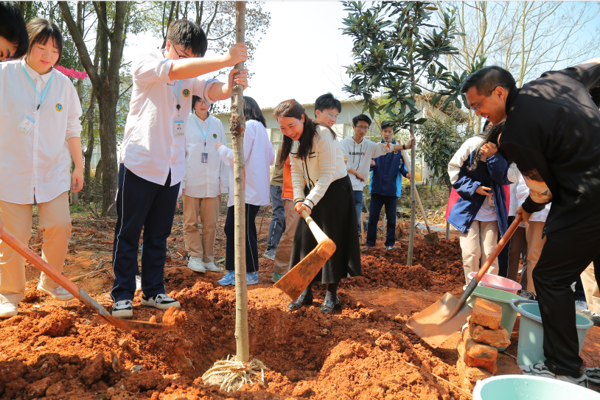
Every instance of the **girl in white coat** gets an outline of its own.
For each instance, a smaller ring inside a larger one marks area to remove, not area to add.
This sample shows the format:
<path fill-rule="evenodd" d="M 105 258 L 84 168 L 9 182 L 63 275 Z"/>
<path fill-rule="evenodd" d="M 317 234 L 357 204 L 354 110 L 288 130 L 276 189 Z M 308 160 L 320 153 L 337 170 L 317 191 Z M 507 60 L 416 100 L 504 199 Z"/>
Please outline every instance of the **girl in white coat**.
<path fill-rule="evenodd" d="M 71 234 L 68 194 L 69 188 L 78 193 L 83 187 L 83 167 L 80 136 L 81 128 L 80 119 L 82 112 L 80 102 L 74 86 L 68 78 L 53 68 L 61 60 L 63 40 L 57 26 L 44 19 L 35 19 L 27 25 L 30 43 L 25 59 L 0 63 L 0 112 L 3 116 L 0 128 L 0 216 L 4 223 L 4 228 L 23 243 L 28 243 L 31 233 L 33 203 L 37 203 L 40 228 L 44 228 L 42 256 L 57 272 L 62 272 Z M 25 272 L 25 259 L 4 243 L 0 243 L 0 317 L 4 318 L 16 315 L 18 311 L 17 304 L 23 299 L 26 281 Z M 74 297 L 43 273 L 37 289 L 63 302 Z M 76 166 L 70 178 L 71 157 Z"/>
<path fill-rule="evenodd" d="M 246 261 L 247 285 L 258 284 L 258 260 L 257 235 L 255 221 L 259 208 L 270 204 L 270 166 L 274 161 L 273 149 L 266 130 L 266 121 L 256 101 L 250 97 L 244 96 L 244 115 L 246 119 L 246 126 L 244 134 L 245 184 L 246 240 Z M 216 147 L 224 163 L 230 167 L 229 180 L 229 189 L 228 211 L 225 226 L 225 233 L 227 237 L 226 252 L 226 266 L 227 274 L 218 282 L 223 286 L 235 284 L 234 265 L 234 184 L 233 151 L 220 143 L 217 143 Z"/>

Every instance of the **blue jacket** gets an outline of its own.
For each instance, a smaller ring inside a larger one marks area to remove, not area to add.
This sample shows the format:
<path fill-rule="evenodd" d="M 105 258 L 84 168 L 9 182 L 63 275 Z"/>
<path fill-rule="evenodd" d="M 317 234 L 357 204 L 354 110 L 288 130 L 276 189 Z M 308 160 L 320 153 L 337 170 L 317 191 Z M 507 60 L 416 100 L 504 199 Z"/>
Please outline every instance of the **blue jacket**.
<path fill-rule="evenodd" d="M 508 227 L 508 210 L 510 198 L 509 184 L 518 180 L 519 174 L 515 164 L 510 165 L 499 151 L 485 162 L 480 161 L 477 168 L 472 172 L 467 169 L 471 164 L 475 156 L 476 151 L 484 141 L 482 137 L 475 136 L 466 141 L 449 162 L 448 171 L 453 189 L 448 202 L 446 215 L 447 221 L 462 233 L 467 233 L 486 197 L 475 192 L 480 185 L 491 188 L 493 193 L 497 219 L 499 228 L 499 237 L 504 235 Z"/>
<path fill-rule="evenodd" d="M 374 159 L 376 165 L 371 168 L 371 173 L 369 183 L 369 193 L 382 195 L 400 197 L 402 188 L 402 177 L 407 175 L 408 171 L 402 155 L 401 151 L 394 151 Z M 396 144 L 396 142 L 393 138 L 391 143 Z M 381 143 L 385 142 L 382 139 Z"/>

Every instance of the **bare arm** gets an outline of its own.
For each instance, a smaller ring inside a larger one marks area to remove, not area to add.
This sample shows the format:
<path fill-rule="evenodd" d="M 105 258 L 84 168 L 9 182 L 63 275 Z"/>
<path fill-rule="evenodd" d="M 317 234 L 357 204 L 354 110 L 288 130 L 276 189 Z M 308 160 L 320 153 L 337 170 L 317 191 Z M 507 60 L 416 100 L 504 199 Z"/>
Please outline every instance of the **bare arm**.
<path fill-rule="evenodd" d="M 67 141 L 72 158 L 75 165 L 72 176 L 72 191 L 75 193 L 81 191 L 83 187 L 83 165 L 82 152 L 81 141 L 79 137 L 73 137 L 67 140 Z"/>
<path fill-rule="evenodd" d="M 247 58 L 247 50 L 244 43 L 237 43 L 229 49 L 228 53 L 221 57 L 213 59 L 207 59 L 196 57 L 183 59 L 173 60 L 169 74 L 169 79 L 174 80 L 193 78 L 199 76 L 222 69 L 222 68 L 235 66 L 238 62 L 245 62 Z"/>

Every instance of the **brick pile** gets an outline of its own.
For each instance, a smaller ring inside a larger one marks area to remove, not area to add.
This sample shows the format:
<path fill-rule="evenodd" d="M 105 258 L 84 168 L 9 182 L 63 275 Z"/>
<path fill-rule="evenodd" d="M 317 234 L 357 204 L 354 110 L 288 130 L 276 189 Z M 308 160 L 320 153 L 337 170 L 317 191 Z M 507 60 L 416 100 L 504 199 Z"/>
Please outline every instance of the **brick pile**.
<path fill-rule="evenodd" d="M 509 333 L 500 325 L 502 317 L 502 308 L 498 305 L 478 297 L 468 320 L 468 328 L 463 330 L 462 337 L 458 344 L 459 359 L 457 365 L 460 383 L 464 389 L 473 390 L 477 381 L 493 376 L 497 371 L 497 358 L 498 354 L 497 347 L 506 347 L 510 344 Z"/>

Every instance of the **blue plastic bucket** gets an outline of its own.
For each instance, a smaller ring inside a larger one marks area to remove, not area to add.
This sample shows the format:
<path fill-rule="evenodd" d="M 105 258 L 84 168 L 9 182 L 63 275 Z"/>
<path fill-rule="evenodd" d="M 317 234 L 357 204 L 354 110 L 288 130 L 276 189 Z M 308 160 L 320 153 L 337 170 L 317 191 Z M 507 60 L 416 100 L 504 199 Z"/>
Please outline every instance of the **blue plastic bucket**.
<path fill-rule="evenodd" d="M 567 399 L 596 400 L 600 400 L 600 394 L 592 390 L 570 383 L 555 379 L 525 375 L 502 375 L 478 381 L 477 382 L 473 392 L 473 400 L 563 400 Z"/>
<path fill-rule="evenodd" d="M 467 303 L 472 309 L 477 297 L 480 297 L 499 305 L 502 307 L 502 316 L 501 325 L 509 332 L 509 338 L 512 333 L 518 312 L 511 307 L 511 300 L 521 298 L 517 295 L 506 291 L 483 286 L 477 286 L 471 296 L 467 299 Z M 497 347 L 498 351 L 504 351 L 508 347 Z M 466 286 L 462 288 L 465 290 Z"/>
<path fill-rule="evenodd" d="M 510 305 L 521 314 L 518 345 L 517 364 L 523 366 L 539 363 L 545 360 L 543 345 L 543 328 L 541 316 L 538 303 L 534 301 L 513 300 Z M 593 327 L 593 323 L 587 318 L 576 313 L 576 325 L 579 342 L 579 353 L 581 351 L 587 330 Z"/>

